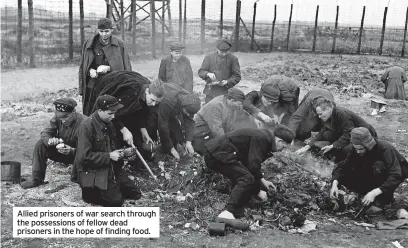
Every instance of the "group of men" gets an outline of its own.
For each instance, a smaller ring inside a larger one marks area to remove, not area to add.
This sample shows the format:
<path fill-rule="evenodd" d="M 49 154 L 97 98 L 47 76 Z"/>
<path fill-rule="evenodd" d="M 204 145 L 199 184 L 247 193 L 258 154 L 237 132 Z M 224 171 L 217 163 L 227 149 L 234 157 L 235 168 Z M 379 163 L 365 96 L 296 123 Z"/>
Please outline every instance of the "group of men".
<path fill-rule="evenodd" d="M 252 196 L 263 201 L 274 188 L 274 184 L 263 177 L 261 165 L 271 154 L 291 145 L 294 140 L 310 140 L 307 145 L 296 152 L 300 154 L 312 149 L 339 164 L 333 172 L 333 180 L 330 197 L 337 198 L 339 184 L 364 195 L 363 204 L 373 204 L 376 200 L 383 205 L 391 201 L 393 192 L 408 175 L 408 162 L 392 145 L 377 138 L 375 129 L 357 114 L 336 104 L 331 92 L 319 88 L 310 90 L 299 104 L 300 89 L 295 81 L 282 75 L 274 75 L 263 82 L 259 91 L 252 91 L 246 95 L 235 87 L 241 80 L 240 65 L 237 57 L 230 53 L 231 43 L 224 39 L 217 42 L 216 50 L 205 57 L 197 75 L 206 82 L 204 90 L 205 102 L 203 107 L 198 94 L 193 93 L 193 72 L 189 59 L 183 55 L 184 46 L 180 43 L 170 44 L 170 56 L 161 60 L 158 79 L 152 82 L 132 69 L 128 54 L 122 41 L 112 36 L 113 26 L 109 19 L 103 18 L 98 23 L 98 33 L 84 43 L 79 71 L 79 93 L 82 97 L 83 115 L 75 111 L 76 102 L 71 98 L 56 99 L 55 103 L 55 115 L 34 148 L 32 179 L 21 184 L 25 188 L 35 187 L 44 183 L 47 159 L 73 164 L 71 179 L 81 184 L 83 201 L 104 206 L 122 206 L 124 199 L 140 199 L 140 190 L 122 171 L 124 160 L 129 158 L 129 148 L 136 147 L 141 150 L 143 157 L 148 158 L 156 142 L 160 140 L 162 151 L 171 154 L 178 160 L 184 154 L 198 153 L 203 156 L 207 167 L 231 179 L 233 186 L 230 199 L 218 217 L 231 219 L 242 216 L 244 208 Z M 138 167 L 142 158 L 128 161 Z M 394 79 L 392 70 L 384 80 Z M 312 138 L 312 131 L 319 132 Z M 394 87 L 390 81 L 388 88 Z"/>

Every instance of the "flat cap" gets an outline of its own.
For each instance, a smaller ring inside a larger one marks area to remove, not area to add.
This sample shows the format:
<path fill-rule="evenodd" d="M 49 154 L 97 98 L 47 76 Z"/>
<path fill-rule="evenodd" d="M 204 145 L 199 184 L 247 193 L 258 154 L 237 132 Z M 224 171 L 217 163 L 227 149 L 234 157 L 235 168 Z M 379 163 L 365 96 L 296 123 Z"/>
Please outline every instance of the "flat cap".
<path fill-rule="evenodd" d="M 174 42 L 170 44 L 169 45 L 170 51 L 180 51 L 184 49 L 185 47 L 182 43 L 178 42 Z"/>
<path fill-rule="evenodd" d="M 123 107 L 125 105 L 120 104 L 116 98 L 112 96 L 108 95 L 101 95 L 103 96 L 99 96 L 96 101 L 96 105 L 97 109 L 100 109 L 104 111 L 107 110 L 113 110 L 111 111 L 117 110 Z"/>
<path fill-rule="evenodd" d="M 55 100 L 53 103 L 55 106 L 56 111 L 63 112 L 72 112 L 75 108 L 77 106 L 77 102 L 74 99 L 70 98 L 62 98 Z"/>
<path fill-rule="evenodd" d="M 217 46 L 216 44 L 217 49 L 223 52 L 229 51 L 229 50 L 231 47 L 231 43 L 226 39 L 221 39 L 217 41 Z"/>
<path fill-rule="evenodd" d="M 97 28 L 100 29 L 104 30 L 105 29 L 111 29 L 113 28 L 112 21 L 110 19 L 106 18 L 103 18 L 98 21 L 98 23 Z"/>

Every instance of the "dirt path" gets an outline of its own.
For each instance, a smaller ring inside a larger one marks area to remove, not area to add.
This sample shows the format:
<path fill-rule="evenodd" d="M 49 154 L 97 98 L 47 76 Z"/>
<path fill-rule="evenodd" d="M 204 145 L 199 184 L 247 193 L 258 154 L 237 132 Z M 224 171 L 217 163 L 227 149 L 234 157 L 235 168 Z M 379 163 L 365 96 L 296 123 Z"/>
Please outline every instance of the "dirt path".
<path fill-rule="evenodd" d="M 66 168 L 49 166 L 46 179 L 51 183 L 36 189 L 25 191 L 21 190 L 18 185 L 12 185 L 2 182 L 2 199 L 1 228 L 2 247 L 155 247 L 334 247 L 393 247 L 391 242 L 398 240 L 403 246 L 408 247 L 408 234 L 406 230 L 382 231 L 355 226 L 349 221 L 319 213 L 310 217 L 318 222 L 317 230 L 307 235 L 290 234 L 266 226 L 260 230 L 241 233 L 229 233 L 226 237 L 214 238 L 208 236 L 205 227 L 196 232 L 188 231 L 181 226 L 169 229 L 170 221 L 163 218 L 161 225 L 161 238 L 156 240 L 140 239 L 12 239 L 12 206 L 68 206 L 72 203 L 86 205 L 80 198 L 80 190 L 78 186 L 70 183 Z M 392 64 L 408 64 L 408 61 L 395 58 L 273 53 L 269 54 L 252 54 L 238 53 L 244 80 L 237 86 L 246 92 L 259 89 L 261 80 L 274 73 L 281 73 L 295 77 L 302 86 L 301 96 L 310 88 L 317 86 L 326 87 L 334 91 L 338 104 L 349 108 L 358 113 L 375 127 L 380 137 L 394 144 L 403 154 L 408 155 L 408 105 L 400 101 L 389 101 L 386 113 L 376 117 L 370 116 L 370 99 L 361 97 L 361 92 L 352 92 L 342 93 L 341 88 L 351 83 L 363 85 L 366 92 L 377 94 L 380 87 L 376 82 L 383 69 Z M 1 148 L 3 160 L 17 160 L 22 162 L 22 176 L 28 176 L 31 172 L 30 162 L 32 155 L 32 149 L 41 131 L 53 114 L 46 111 L 57 91 L 77 88 L 77 67 L 64 67 L 66 68 L 34 69 L 3 72 L 1 76 L 2 126 Z M 134 70 L 150 78 L 156 78 L 160 60 L 149 60 L 132 63 Z M 202 92 L 203 84 L 196 74 L 204 56 L 189 56 L 195 75 L 195 91 Z M 67 182 L 69 187 L 48 196 L 45 191 Z M 30 113 L 23 117 L 9 113 L 17 110 L 15 105 L 20 105 Z M 141 200 L 138 206 L 149 206 L 149 202 Z M 66 203 L 60 200 L 66 195 L 71 196 Z M 407 186 L 400 195 L 408 197 Z M 321 85 L 325 78 L 329 78 L 329 84 Z M 60 93 L 75 95 L 75 90 Z M 6 114 L 10 114 L 10 118 L 5 118 Z M 40 110 L 34 109 L 41 105 Z"/>

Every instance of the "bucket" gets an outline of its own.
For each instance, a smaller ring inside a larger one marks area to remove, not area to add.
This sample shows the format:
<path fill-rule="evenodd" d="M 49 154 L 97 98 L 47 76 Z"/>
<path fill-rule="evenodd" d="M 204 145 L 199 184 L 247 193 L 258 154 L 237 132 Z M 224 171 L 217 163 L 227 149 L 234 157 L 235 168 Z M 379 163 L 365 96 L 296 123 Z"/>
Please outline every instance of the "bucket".
<path fill-rule="evenodd" d="M 11 181 L 20 182 L 21 176 L 21 164 L 20 162 L 12 161 L 1 161 L 1 181 Z"/>

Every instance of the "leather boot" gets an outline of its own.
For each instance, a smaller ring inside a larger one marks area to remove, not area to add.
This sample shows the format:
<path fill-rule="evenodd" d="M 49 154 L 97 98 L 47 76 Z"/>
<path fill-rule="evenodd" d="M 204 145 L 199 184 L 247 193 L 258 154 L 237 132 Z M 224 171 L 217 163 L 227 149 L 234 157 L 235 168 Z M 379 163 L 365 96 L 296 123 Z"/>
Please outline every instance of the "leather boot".
<path fill-rule="evenodd" d="M 24 189 L 33 188 L 33 187 L 37 187 L 43 184 L 44 183 L 40 180 L 36 179 L 31 179 L 21 183 L 21 187 Z"/>

